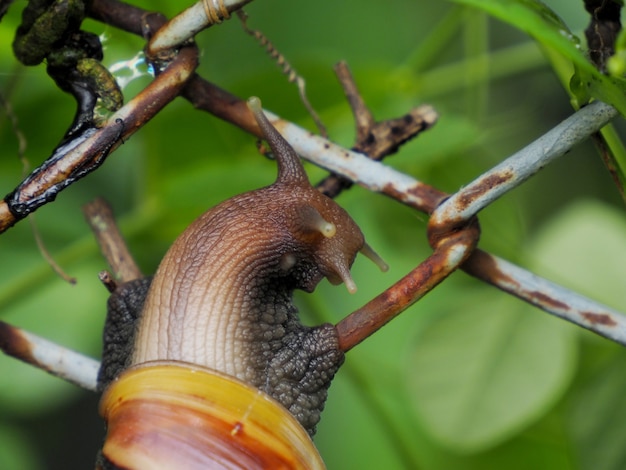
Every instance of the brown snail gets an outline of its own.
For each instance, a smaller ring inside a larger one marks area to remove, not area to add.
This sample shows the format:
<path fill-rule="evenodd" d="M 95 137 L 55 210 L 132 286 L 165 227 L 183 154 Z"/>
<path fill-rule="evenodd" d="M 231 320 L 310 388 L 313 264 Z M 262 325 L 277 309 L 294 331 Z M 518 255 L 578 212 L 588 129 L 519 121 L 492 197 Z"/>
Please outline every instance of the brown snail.
<path fill-rule="evenodd" d="M 296 154 L 266 118 L 257 97 L 247 101 L 278 163 L 278 179 L 270 186 L 233 197 L 204 213 L 177 239 L 163 259 L 153 279 L 143 279 L 120 286 L 110 297 L 99 386 L 105 390 L 100 410 L 107 421 L 107 437 L 99 461 L 100 468 L 323 468 L 323 464 L 308 435 L 314 435 L 332 378 L 344 360 L 335 329 L 331 324 L 309 327 L 301 325 L 291 299 L 294 288 L 311 292 L 324 276 L 334 283 L 344 282 L 351 293 L 356 289 L 349 270 L 359 250 L 384 269 L 384 264 L 366 244 L 359 228 L 344 210 L 312 187 Z M 216 418 L 215 397 L 218 391 L 233 400 L 229 410 Z M 267 443 L 271 433 L 281 434 L 285 420 L 290 438 L 277 437 L 277 442 L 286 442 L 279 452 Z M 274 418 L 263 423 L 267 415 L 257 418 L 257 411 L 270 402 Z M 168 460 L 160 454 L 178 444 L 180 453 Z M 228 451 L 217 453 L 214 443 L 227 446 Z M 285 449 L 292 449 L 292 455 L 283 455 Z M 255 452 L 264 457 L 249 458 Z M 216 435 L 206 431 L 212 427 Z"/>

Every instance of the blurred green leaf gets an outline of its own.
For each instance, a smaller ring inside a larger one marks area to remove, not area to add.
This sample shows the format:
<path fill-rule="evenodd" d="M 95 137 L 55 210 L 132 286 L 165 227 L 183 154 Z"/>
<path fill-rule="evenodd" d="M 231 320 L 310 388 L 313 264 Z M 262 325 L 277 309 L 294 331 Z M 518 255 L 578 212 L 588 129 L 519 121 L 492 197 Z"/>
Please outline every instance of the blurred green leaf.
<path fill-rule="evenodd" d="M 543 273 L 553 279 L 580 292 L 617 308 L 623 308 L 623 281 L 626 277 L 626 222 L 622 211 L 596 201 L 584 200 L 570 205 L 542 229 L 534 242 L 530 263 L 535 272 Z M 567 423 L 569 434 L 573 439 L 572 447 L 582 470 L 615 470 L 623 468 L 626 463 L 626 449 L 623 444 L 626 435 L 622 424 L 626 416 L 626 407 L 623 399 L 626 389 L 624 369 L 626 357 L 622 348 L 615 346 L 611 350 L 616 353 L 612 361 L 606 365 L 600 360 L 601 368 L 589 376 L 581 389 L 575 393 Z M 596 335 L 588 334 L 589 338 L 595 343 L 602 342 Z M 591 356 L 593 350 L 586 353 Z M 591 361 L 598 359 L 586 358 Z"/>
<path fill-rule="evenodd" d="M 34 447 L 33 443 L 29 442 L 28 437 L 17 428 L 0 424 L 0 468 L 8 470 L 34 470 L 43 468 L 42 464 L 38 460 L 36 451 Z"/>
<path fill-rule="evenodd" d="M 604 204 L 593 201 L 580 201 L 566 208 L 541 230 L 534 242 L 528 262 L 534 271 L 592 298 L 598 299 L 615 308 L 624 308 L 624 279 L 626 279 L 626 223 L 623 212 Z"/>
<path fill-rule="evenodd" d="M 369 468 L 408 468 L 414 460 L 406 456 L 402 448 L 403 444 L 394 430 L 384 426 L 372 410 L 372 403 L 362 395 L 368 384 L 358 384 L 346 369 L 334 381 L 330 392 L 331 396 L 327 405 L 328 419 L 324 418 L 320 424 L 318 433 L 315 439 L 316 444 L 323 450 L 329 450 L 324 455 L 328 469 Z"/>
<path fill-rule="evenodd" d="M 572 34 L 568 27 L 557 14 L 541 1 L 537 0 L 451 0 L 451 1 L 483 10 L 495 17 L 510 24 L 532 36 L 544 45 L 553 47 L 579 65 L 591 70 L 593 67 L 580 51 L 580 40 Z"/>
<path fill-rule="evenodd" d="M 477 451 L 497 444 L 510 437 L 536 419 L 561 397 L 571 379 L 576 357 L 572 329 L 558 320 L 548 318 L 516 300 L 502 297 L 492 291 L 464 296 L 464 306 L 434 322 L 419 334 L 412 353 L 411 388 L 415 409 L 430 431 L 444 444 L 463 451 Z M 622 214 L 602 204 L 582 201 L 570 207 L 544 227 L 531 244 L 531 257 L 525 261 L 536 272 L 544 272 L 548 277 L 616 306 L 623 305 L 623 280 L 626 276 L 626 225 Z"/>
<path fill-rule="evenodd" d="M 559 16 L 540 0 L 451 0 L 456 2 L 484 10 L 493 16 L 514 26 L 535 38 L 543 47 L 554 50 L 571 61 L 576 68 L 578 77 L 576 81 L 576 96 L 584 97 L 581 88 L 587 88 L 591 96 L 611 104 L 620 110 L 621 114 L 626 116 L 626 79 L 615 77 L 609 77 L 601 73 L 587 58 L 580 46 L 580 41 L 569 29 Z M 578 106 L 585 105 L 582 101 Z"/>
<path fill-rule="evenodd" d="M 614 47 L 615 49 L 615 54 L 607 60 L 607 71 L 612 75 L 620 77 L 626 75 L 626 31 L 621 29 L 616 39 Z"/>
<path fill-rule="evenodd" d="M 465 293 L 464 306 L 434 322 L 415 339 L 410 366 L 410 391 L 415 411 L 435 437 L 445 445 L 462 452 L 477 452 L 499 444 L 542 416 L 563 394 L 572 377 L 575 364 L 575 342 L 570 329 L 557 320 L 546 318 L 542 314 L 514 299 L 500 296 L 496 291 L 486 291 L 479 294 Z"/>
<path fill-rule="evenodd" d="M 574 397 L 568 427 L 573 438 L 575 451 L 581 463 L 580 470 L 620 470 L 626 468 L 626 428 L 623 424 L 626 420 L 626 402 L 623 398 L 626 394 L 626 374 L 624 373 L 626 361 L 626 354 L 622 351 L 609 365 L 592 377 L 581 391 Z"/>

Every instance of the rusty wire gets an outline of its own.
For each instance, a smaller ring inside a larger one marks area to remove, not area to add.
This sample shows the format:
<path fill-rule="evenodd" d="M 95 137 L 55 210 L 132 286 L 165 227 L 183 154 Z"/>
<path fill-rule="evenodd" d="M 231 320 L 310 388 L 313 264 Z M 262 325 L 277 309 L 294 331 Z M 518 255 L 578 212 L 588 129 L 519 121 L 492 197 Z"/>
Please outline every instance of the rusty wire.
<path fill-rule="evenodd" d="M 480 250 L 476 249 L 462 267 L 465 272 L 525 301 L 545 311 L 623 345 L 626 345 L 626 317 L 622 313 L 587 298 L 577 293 L 538 276 L 507 261 Z"/>
<path fill-rule="evenodd" d="M 517 187 L 553 160 L 563 155 L 576 145 L 583 141 L 609 123 L 618 113 L 616 109 L 600 101 L 596 101 L 584 107 L 535 141 L 480 176 L 445 201 L 430 217 L 433 224 L 451 226 L 466 221 L 507 192 Z"/>
<path fill-rule="evenodd" d="M 154 56 L 180 46 L 182 44 L 191 39 L 199 32 L 213 25 L 221 23 L 224 19 L 228 19 L 231 12 L 238 10 L 253 0 L 201 0 L 185 10 L 168 22 L 155 33 L 148 45 L 146 53 L 150 56 Z"/>
<path fill-rule="evenodd" d="M 617 115 L 615 109 L 598 101 L 579 111 L 541 138 L 480 177 L 452 196 L 358 153 L 340 147 L 270 113 L 268 117 L 301 156 L 372 191 L 379 192 L 430 215 L 429 238 L 434 253 L 393 286 L 337 324 L 342 350 L 349 350 L 428 292 L 459 267 L 469 273 L 546 311 L 591 330 L 621 344 L 626 344 L 626 316 L 550 282 L 508 262 L 475 248 L 480 235 L 475 214 L 497 198 L 520 184 L 541 168 L 599 129 Z M 54 165 L 37 168 L 11 195 L 12 200 L 0 202 L 0 232 L 14 224 L 24 215 L 48 201 L 45 195 L 63 190 L 68 176 L 77 172 L 86 174 L 101 164 L 106 155 L 155 115 L 178 94 L 194 105 L 257 135 L 259 130 L 243 101 L 193 73 L 197 64 L 197 52 L 193 46 L 179 47 L 200 30 L 220 21 L 225 15 L 218 17 L 205 9 L 209 3 L 201 1 L 167 23 L 164 17 L 115 0 L 94 0 L 89 14 L 94 18 L 147 38 L 152 37 L 146 50 L 164 62 L 162 71 L 147 88 L 120 110 L 104 125 L 70 148 L 63 149 Z M 32 357 L 38 341 L 32 334 L 12 329 L 11 334 L 19 333 L 22 357 Z M 431 107 L 421 107 L 416 113 L 427 125 L 437 118 Z M 228 8 L 229 13 L 249 2 L 232 0 L 213 4 L 218 9 Z M 46 349 L 53 362 L 63 355 L 64 347 Z M 201 11 L 199 22 L 189 29 L 190 11 Z M 61 372 L 67 378 L 89 388 L 90 378 L 83 380 Z M 49 371 L 54 368 L 38 359 L 34 363 Z M 12 354 L 11 349 L 0 343 L 5 352 Z M 79 363 L 84 359 L 80 356 L 70 356 Z M 153 34 L 164 23 L 163 29 Z M 33 349 L 28 351 L 29 340 Z"/>
<path fill-rule="evenodd" d="M 478 242 L 480 231 L 476 220 L 473 220 L 462 229 L 432 241 L 435 250 L 429 257 L 403 278 L 359 309 L 347 316 L 336 325 L 339 336 L 339 346 L 342 351 L 346 352 L 361 342 L 416 302 L 440 283 L 461 265 L 471 254 Z"/>
<path fill-rule="evenodd" d="M 15 327 L 0 320 L 0 348 L 6 354 L 28 363 L 49 373 L 88 390 L 96 391 L 97 378 L 100 362 L 84 355 L 52 342 L 34 334 Z"/>
<path fill-rule="evenodd" d="M 613 107 L 601 102 L 595 102 L 575 113 L 543 136 L 481 176 L 450 197 L 441 191 L 383 164 L 371 160 L 356 152 L 346 150 L 293 124 L 274 117 L 273 122 L 301 156 L 331 171 L 342 175 L 372 191 L 383 193 L 431 216 L 429 223 L 431 229 L 442 236 L 459 229 L 481 209 L 497 198 L 521 184 L 551 161 L 559 157 L 609 122 L 618 113 Z M 583 327 L 626 346 L 626 318 L 623 314 L 540 277 L 482 250 L 476 250 L 461 267 L 466 272 L 547 312 Z M 426 120 L 434 111 L 426 106 L 422 111 Z M 404 289 L 399 282 L 391 289 Z M 407 276 L 406 283 L 411 284 L 412 280 Z"/>

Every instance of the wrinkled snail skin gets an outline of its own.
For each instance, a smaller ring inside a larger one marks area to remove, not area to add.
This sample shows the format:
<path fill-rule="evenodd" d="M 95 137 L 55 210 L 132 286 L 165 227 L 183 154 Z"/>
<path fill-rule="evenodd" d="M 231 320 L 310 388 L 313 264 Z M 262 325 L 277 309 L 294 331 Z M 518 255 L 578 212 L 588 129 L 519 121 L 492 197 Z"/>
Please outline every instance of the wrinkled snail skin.
<path fill-rule="evenodd" d="M 325 275 L 335 282 L 344 280 L 350 288 L 354 285 L 348 270 L 364 242 L 360 229 L 343 209 L 311 186 L 296 154 L 260 112 L 256 115 L 277 160 L 279 169 L 277 181 L 271 186 L 233 197 L 203 214 L 175 241 L 157 270 L 144 305 L 135 344 L 132 365 L 155 360 L 176 360 L 201 365 L 233 376 L 262 390 L 283 404 L 310 433 L 314 432 L 330 381 L 343 360 L 334 328 L 329 324 L 313 328 L 301 326 L 292 302 L 292 291 L 297 288 L 310 292 Z"/>
<path fill-rule="evenodd" d="M 107 313 L 103 333 L 103 348 L 100 368 L 98 374 L 97 385 L 98 391 L 102 392 L 116 376 L 129 366 L 133 351 L 135 334 L 143 305 L 149 289 L 152 277 L 146 277 L 119 284 L 107 301 Z"/>
<path fill-rule="evenodd" d="M 301 325 L 291 298 L 295 288 L 311 292 L 324 276 L 335 284 L 344 282 L 350 292 L 357 290 L 349 271 L 357 252 L 361 251 L 384 269 L 385 265 L 366 244 L 358 226 L 342 208 L 312 187 L 296 154 L 264 116 L 258 99 L 250 98 L 249 105 L 278 163 L 278 178 L 271 186 L 233 197 L 200 216 L 175 242 L 165 256 L 152 280 L 142 280 L 123 285 L 111 296 L 105 330 L 103 362 L 99 378 L 101 389 L 111 384 L 105 395 L 118 385 L 117 375 L 128 366 L 134 370 L 155 361 L 173 361 L 190 364 L 233 377 L 270 396 L 288 410 L 309 434 L 313 435 L 326 399 L 331 380 L 344 360 L 335 329 L 330 323 L 313 328 Z M 105 443 L 102 468 L 118 468 L 107 455 Z"/>

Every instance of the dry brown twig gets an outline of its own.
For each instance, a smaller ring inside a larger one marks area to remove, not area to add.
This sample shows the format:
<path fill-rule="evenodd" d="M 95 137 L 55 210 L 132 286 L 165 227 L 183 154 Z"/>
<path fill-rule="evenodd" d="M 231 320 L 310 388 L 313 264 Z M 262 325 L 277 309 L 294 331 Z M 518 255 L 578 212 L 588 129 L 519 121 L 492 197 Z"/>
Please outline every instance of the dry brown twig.
<path fill-rule="evenodd" d="M 99 198 L 84 206 L 83 209 L 86 219 L 94 234 L 104 257 L 111 268 L 113 272 L 112 278 L 107 274 L 101 274 L 101 279 L 110 291 L 114 290 L 115 286 L 115 280 L 122 282 L 126 282 L 143 277 L 142 273 L 130 252 L 120 231 L 117 225 L 110 205 L 103 198 Z"/>

